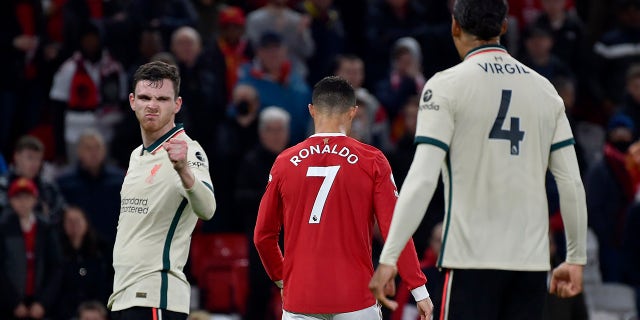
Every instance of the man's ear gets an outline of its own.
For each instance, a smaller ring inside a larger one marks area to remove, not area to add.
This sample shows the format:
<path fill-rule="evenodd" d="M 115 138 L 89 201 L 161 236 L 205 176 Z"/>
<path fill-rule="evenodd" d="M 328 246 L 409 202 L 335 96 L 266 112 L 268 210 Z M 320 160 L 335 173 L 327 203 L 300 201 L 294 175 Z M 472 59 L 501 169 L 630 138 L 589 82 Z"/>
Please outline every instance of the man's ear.
<path fill-rule="evenodd" d="M 181 96 L 178 96 L 176 100 L 176 106 L 174 114 L 176 114 L 180 111 L 182 103 L 182 99 Z"/>
<path fill-rule="evenodd" d="M 316 111 L 313 105 L 314 104 L 308 104 L 308 109 L 310 114 L 312 118 L 315 118 L 315 115 Z"/>
<path fill-rule="evenodd" d="M 451 29 L 451 33 L 454 38 L 456 38 L 460 37 L 462 33 L 462 29 L 461 27 L 455 18 L 452 15 L 452 22 Z"/>
<path fill-rule="evenodd" d="M 134 93 L 130 93 L 129 96 L 129 98 L 130 108 L 135 111 L 134 107 L 134 103 L 135 97 Z"/>
<path fill-rule="evenodd" d="M 508 28 L 508 21 L 506 17 L 503 22 L 501 27 L 500 36 L 504 35 L 507 32 Z"/>
<path fill-rule="evenodd" d="M 354 119 L 358 111 L 358 107 L 357 105 L 353 107 L 349 112 L 349 117 L 352 121 Z"/>

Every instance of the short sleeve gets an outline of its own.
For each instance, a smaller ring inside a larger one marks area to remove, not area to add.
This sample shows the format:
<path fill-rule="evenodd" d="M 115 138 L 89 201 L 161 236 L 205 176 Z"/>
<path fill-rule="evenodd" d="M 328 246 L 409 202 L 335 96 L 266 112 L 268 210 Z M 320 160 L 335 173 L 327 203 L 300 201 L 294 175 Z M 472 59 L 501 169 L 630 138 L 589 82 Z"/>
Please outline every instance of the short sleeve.
<path fill-rule="evenodd" d="M 420 97 L 415 142 L 417 144 L 424 143 L 431 144 L 443 149 L 447 153 L 454 130 L 454 112 L 450 97 L 448 95 L 446 85 L 442 79 L 437 74 L 427 82 Z"/>

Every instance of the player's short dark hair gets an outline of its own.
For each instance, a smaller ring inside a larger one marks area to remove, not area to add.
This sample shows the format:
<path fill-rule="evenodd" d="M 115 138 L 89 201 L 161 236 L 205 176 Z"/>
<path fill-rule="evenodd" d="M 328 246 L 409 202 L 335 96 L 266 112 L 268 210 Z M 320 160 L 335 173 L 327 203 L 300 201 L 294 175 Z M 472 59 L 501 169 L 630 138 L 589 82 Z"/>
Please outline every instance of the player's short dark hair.
<path fill-rule="evenodd" d="M 456 0 L 453 9 L 453 16 L 463 30 L 477 37 L 481 40 L 487 40 L 499 36 L 501 31 L 502 25 L 507 16 L 508 6 L 506 0 Z"/>
<path fill-rule="evenodd" d="M 328 76 L 319 81 L 314 87 L 312 97 L 312 104 L 317 108 L 331 112 L 335 112 L 339 113 L 346 112 L 350 108 L 356 105 L 356 100 L 355 91 L 348 81 L 341 77 L 335 76 Z"/>
<path fill-rule="evenodd" d="M 172 81 L 175 95 L 174 98 L 179 97 L 180 77 L 178 69 L 175 65 L 168 64 L 160 61 L 152 61 L 141 66 L 137 69 L 133 77 L 133 91 L 135 95 L 135 87 L 139 81 L 150 81 L 155 87 L 159 87 L 162 83 L 163 78 Z"/>
<path fill-rule="evenodd" d="M 26 135 L 19 138 L 16 144 L 14 151 L 19 152 L 25 150 L 40 152 L 44 153 L 45 148 L 42 142 L 37 138 L 30 135 Z"/>

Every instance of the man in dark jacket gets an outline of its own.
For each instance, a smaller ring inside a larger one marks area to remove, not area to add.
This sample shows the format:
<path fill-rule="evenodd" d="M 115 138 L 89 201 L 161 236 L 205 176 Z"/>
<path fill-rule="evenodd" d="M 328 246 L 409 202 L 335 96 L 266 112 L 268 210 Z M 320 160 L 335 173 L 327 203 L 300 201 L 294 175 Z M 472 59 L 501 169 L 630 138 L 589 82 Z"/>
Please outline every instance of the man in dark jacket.
<path fill-rule="evenodd" d="M 242 216 L 246 234 L 251 240 L 254 231 L 260 200 L 268 181 L 270 169 L 277 156 L 287 145 L 289 138 L 289 126 L 290 116 L 286 111 L 278 107 L 267 107 L 260 113 L 258 127 L 260 143 L 250 150 L 244 159 L 238 173 L 235 196 L 237 213 Z M 265 272 L 253 241 L 249 241 L 249 282 L 250 291 L 248 296 L 246 320 L 271 319 L 267 314 L 273 284 Z"/>
<path fill-rule="evenodd" d="M 18 178 L 11 183 L 8 191 L 10 207 L 8 213 L 0 224 L 0 319 L 44 319 L 55 304 L 60 284 L 60 264 L 61 258 L 59 247 L 54 228 L 36 214 L 34 210 L 36 206 L 38 195 L 37 187 L 31 180 L 24 178 Z"/>

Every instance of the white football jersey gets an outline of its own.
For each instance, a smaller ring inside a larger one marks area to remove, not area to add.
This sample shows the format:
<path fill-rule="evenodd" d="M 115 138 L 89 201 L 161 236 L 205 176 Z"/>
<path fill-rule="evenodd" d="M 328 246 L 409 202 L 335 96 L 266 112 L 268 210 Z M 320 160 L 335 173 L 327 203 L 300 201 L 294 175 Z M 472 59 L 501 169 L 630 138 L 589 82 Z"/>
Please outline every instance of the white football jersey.
<path fill-rule="evenodd" d="M 548 226 L 548 207 L 545 189 L 545 177 L 551 152 L 574 143 L 563 102 L 550 82 L 509 55 L 502 46 L 491 45 L 480 47 L 468 53 L 463 62 L 432 77 L 425 86 L 420 99 L 416 138 L 416 143 L 427 143 L 443 149 L 447 154 L 442 170 L 445 189 L 445 212 L 442 249 L 437 265 L 449 268 L 477 268 L 534 271 L 548 270 L 550 266 Z"/>
<path fill-rule="evenodd" d="M 114 281 L 114 290 L 108 302 L 110 309 L 114 311 L 121 310 L 136 306 L 161 308 L 177 312 L 188 313 L 190 304 L 190 286 L 183 272 L 189 252 L 191 235 L 198 219 L 188 200 L 188 196 L 177 173 L 173 167 L 162 144 L 173 137 L 187 141 L 188 145 L 188 164 L 195 177 L 196 183 L 202 183 L 213 192 L 206 155 L 198 143 L 187 136 L 179 124 L 147 148 L 140 146 L 132 152 L 128 169 L 121 191 L 121 205 L 116 239 L 113 253 Z"/>

